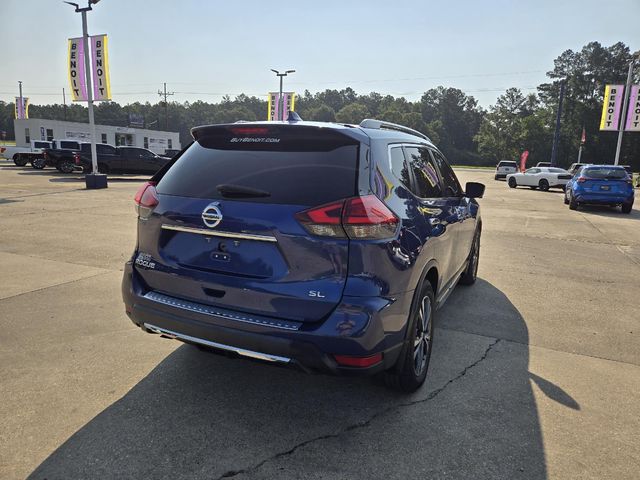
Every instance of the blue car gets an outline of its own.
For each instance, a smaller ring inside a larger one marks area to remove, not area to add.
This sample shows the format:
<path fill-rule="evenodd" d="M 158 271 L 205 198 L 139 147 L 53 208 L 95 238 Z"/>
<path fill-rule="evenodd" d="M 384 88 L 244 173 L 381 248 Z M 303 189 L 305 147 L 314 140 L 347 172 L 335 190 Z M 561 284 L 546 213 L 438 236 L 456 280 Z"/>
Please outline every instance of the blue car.
<path fill-rule="evenodd" d="M 353 375 L 384 374 L 390 386 L 412 392 L 424 383 L 432 349 L 434 312 L 443 304 L 458 282 L 471 285 L 476 278 L 480 248 L 481 220 L 477 198 L 482 197 L 485 185 L 469 182 L 464 191 L 443 155 L 425 135 L 405 127 L 367 119 L 360 126 L 307 122 L 292 114 L 287 122 L 242 123 L 196 127 L 192 131 L 194 142 L 141 187 L 136 196 L 138 239 L 132 258 L 126 263 L 122 288 L 126 314 L 144 331 L 189 343 L 216 352 L 298 367 L 303 370 Z"/>
<path fill-rule="evenodd" d="M 564 203 L 569 205 L 570 209 L 577 210 L 579 206 L 587 204 L 615 206 L 620 206 L 623 213 L 631 213 L 634 201 L 634 190 L 631 178 L 623 166 L 605 165 L 586 165 L 579 170 L 566 186 L 565 192 Z"/>

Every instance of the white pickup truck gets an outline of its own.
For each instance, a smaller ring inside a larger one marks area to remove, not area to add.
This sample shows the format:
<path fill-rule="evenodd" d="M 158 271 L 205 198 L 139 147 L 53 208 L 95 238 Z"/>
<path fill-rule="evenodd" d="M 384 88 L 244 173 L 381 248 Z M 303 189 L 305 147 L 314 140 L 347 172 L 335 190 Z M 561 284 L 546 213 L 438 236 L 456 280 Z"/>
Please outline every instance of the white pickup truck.
<path fill-rule="evenodd" d="M 17 166 L 24 166 L 28 163 L 36 159 L 43 158 L 43 149 L 52 147 L 53 142 L 47 141 L 32 140 L 29 147 L 23 147 L 0 145 L 0 155 L 8 159 L 12 159 Z"/>

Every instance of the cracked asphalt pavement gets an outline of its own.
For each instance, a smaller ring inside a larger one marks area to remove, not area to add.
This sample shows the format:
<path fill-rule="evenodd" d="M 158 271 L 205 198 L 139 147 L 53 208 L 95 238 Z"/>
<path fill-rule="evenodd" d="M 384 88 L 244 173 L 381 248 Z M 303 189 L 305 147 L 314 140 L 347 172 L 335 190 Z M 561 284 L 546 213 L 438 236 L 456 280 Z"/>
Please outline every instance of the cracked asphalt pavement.
<path fill-rule="evenodd" d="M 16 167 L 0 160 L 0 425 L 0 479 L 66 479 L 109 478 L 360 479 L 418 478 L 441 479 L 637 479 L 640 468 L 640 316 L 637 312 L 640 275 L 640 210 L 627 215 L 601 208 L 569 212 L 560 193 L 508 188 L 488 172 L 460 169 L 461 181 L 483 181 L 488 189 L 481 202 L 484 225 L 478 283 L 471 287 L 459 286 L 436 316 L 434 350 L 426 385 L 412 396 L 389 391 L 378 381 L 322 376 L 204 353 L 188 345 L 142 333 L 126 319 L 120 297 L 121 268 L 135 244 L 135 219 L 132 198 L 141 178 L 115 178 L 106 190 L 89 192 L 76 177 Z"/>

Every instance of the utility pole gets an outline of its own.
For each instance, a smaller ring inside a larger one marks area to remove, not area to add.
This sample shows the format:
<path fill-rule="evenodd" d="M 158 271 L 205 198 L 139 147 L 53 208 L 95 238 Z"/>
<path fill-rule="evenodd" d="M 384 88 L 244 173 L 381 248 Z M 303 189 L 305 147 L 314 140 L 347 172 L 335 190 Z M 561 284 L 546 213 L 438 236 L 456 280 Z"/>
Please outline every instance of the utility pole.
<path fill-rule="evenodd" d="M 287 76 L 291 73 L 295 73 L 295 70 L 288 70 L 282 73 L 274 69 L 270 70 L 275 73 L 279 78 L 279 88 L 278 111 L 278 115 L 280 120 L 284 121 L 285 119 L 284 107 L 285 107 L 284 103 L 283 94 L 283 77 Z"/>
<path fill-rule="evenodd" d="M 557 164 L 557 154 L 558 146 L 560 135 L 561 117 L 563 105 L 563 99 L 564 97 L 566 80 L 562 80 L 560 84 L 560 92 L 558 108 L 557 113 L 553 144 L 551 158 L 551 166 L 555 167 Z"/>
<path fill-rule="evenodd" d="M 622 112 L 619 124 L 619 132 L 614 163 L 615 165 L 619 165 L 619 159 L 621 151 L 622 142 L 624 129 L 625 128 L 628 105 L 633 71 L 636 59 L 633 57 L 629 65 L 628 74 L 625 86 L 624 94 L 624 98 Z"/>
<path fill-rule="evenodd" d="M 65 89 L 63 86 L 62 90 L 63 100 L 63 109 L 64 121 L 68 120 L 67 119 L 67 109 L 66 100 Z"/>
<path fill-rule="evenodd" d="M 167 96 L 170 96 L 175 94 L 175 92 L 167 92 L 166 86 L 166 82 L 164 83 L 163 84 L 163 92 L 162 90 L 158 90 L 158 94 L 162 97 L 164 97 L 165 117 L 165 131 L 168 131 L 168 109 Z"/>

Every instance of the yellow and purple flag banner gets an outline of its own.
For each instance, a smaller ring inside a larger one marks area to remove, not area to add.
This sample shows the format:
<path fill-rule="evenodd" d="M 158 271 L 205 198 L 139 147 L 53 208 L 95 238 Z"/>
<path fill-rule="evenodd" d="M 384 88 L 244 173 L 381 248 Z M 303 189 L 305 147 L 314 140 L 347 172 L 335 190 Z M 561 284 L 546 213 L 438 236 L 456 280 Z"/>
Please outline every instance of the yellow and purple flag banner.
<path fill-rule="evenodd" d="M 91 61 L 92 67 L 93 97 L 94 101 L 104 101 L 111 100 L 111 93 L 109 73 L 108 52 L 108 44 L 107 35 L 90 36 L 91 42 L 92 57 Z"/>
<path fill-rule="evenodd" d="M 629 104 L 626 121 L 625 130 L 628 131 L 640 131 L 640 85 L 632 85 L 630 91 Z"/>
<path fill-rule="evenodd" d="M 28 119 L 28 115 L 29 99 L 28 97 L 15 97 L 15 119 Z"/>
<path fill-rule="evenodd" d="M 624 89 L 624 85 L 606 85 L 600 126 L 600 130 L 609 131 L 615 131 L 619 129 L 620 115 L 622 108 Z"/>
<path fill-rule="evenodd" d="M 284 119 L 281 113 L 281 104 L 279 92 L 270 92 L 268 96 L 268 121 L 273 121 L 286 120 L 290 111 L 295 111 L 295 99 L 296 95 L 295 92 L 283 92 L 282 97 L 284 101 L 282 105 L 284 105 Z"/>
<path fill-rule="evenodd" d="M 72 96 L 72 101 L 87 101 L 88 99 L 87 93 L 84 51 L 84 46 L 82 37 L 77 38 L 72 38 L 68 40 L 68 73 Z"/>

